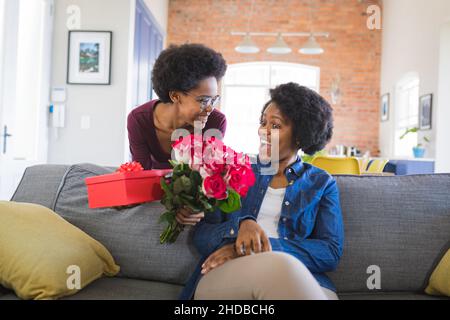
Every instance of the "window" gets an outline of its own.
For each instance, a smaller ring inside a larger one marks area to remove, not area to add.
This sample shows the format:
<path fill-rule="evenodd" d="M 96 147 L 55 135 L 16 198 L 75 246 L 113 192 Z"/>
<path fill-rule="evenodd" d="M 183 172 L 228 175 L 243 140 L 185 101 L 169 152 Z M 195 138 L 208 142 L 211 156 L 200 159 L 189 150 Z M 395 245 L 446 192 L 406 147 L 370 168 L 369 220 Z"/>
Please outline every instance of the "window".
<path fill-rule="evenodd" d="M 395 124 L 396 127 L 395 132 L 395 156 L 400 157 L 410 157 L 412 154 L 412 149 L 417 143 L 418 137 L 417 133 L 410 133 L 401 140 L 400 139 L 407 129 L 418 126 L 419 80 L 418 76 L 414 75 L 415 76 L 408 76 L 397 84 L 396 106 L 395 107 L 396 111 Z"/>
<path fill-rule="evenodd" d="M 226 144 L 238 151 L 254 154 L 258 153 L 259 141 L 258 134 L 259 120 L 262 107 L 269 99 L 269 89 L 283 83 L 291 82 L 295 82 L 319 92 L 320 76 L 320 68 L 312 66 L 291 63 L 269 62 L 256 62 L 252 63 L 247 63 L 231 65 L 228 68 L 222 83 L 222 112 L 227 116 L 227 132 L 224 140 Z"/>

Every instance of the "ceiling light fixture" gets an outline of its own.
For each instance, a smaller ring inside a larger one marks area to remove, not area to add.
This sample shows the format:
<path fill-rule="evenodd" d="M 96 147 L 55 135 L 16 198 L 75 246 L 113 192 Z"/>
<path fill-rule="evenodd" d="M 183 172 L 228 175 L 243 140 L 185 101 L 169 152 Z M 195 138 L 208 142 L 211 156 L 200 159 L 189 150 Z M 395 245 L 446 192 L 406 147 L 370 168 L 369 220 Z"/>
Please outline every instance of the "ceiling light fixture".
<path fill-rule="evenodd" d="M 309 2 L 309 21 L 310 35 L 308 40 L 302 47 L 299 51 L 301 54 L 310 55 L 316 55 L 321 54 L 325 51 L 324 50 L 317 42 L 312 31 L 313 15 L 312 11 L 313 1 L 311 0 Z"/>
<path fill-rule="evenodd" d="M 244 38 L 242 42 L 237 46 L 235 48 L 236 51 L 241 53 L 248 54 L 258 53 L 260 50 L 252 40 L 251 40 L 249 32 L 251 19 L 253 14 L 254 0 L 252 0 L 251 4 L 250 13 L 248 16 L 247 25 L 247 31 L 244 35 Z"/>
<path fill-rule="evenodd" d="M 301 48 L 299 52 L 303 54 L 320 54 L 324 52 L 324 49 L 317 43 L 316 38 L 319 37 L 329 38 L 329 33 L 325 32 L 277 32 L 279 33 L 271 32 L 231 32 L 231 35 L 236 36 L 244 36 L 243 40 L 235 49 L 237 52 L 249 54 L 254 53 L 258 53 L 260 50 L 256 44 L 252 41 L 251 37 L 271 37 L 269 36 L 278 37 L 275 43 L 267 49 L 267 52 L 274 54 L 287 54 L 293 51 L 290 48 L 283 39 L 283 37 L 307 37 L 308 41 Z"/>
<path fill-rule="evenodd" d="M 286 43 L 283 39 L 281 33 L 278 33 L 277 39 L 275 43 L 270 47 L 267 50 L 267 52 L 274 54 L 288 54 L 293 51 L 292 50 Z"/>
<path fill-rule="evenodd" d="M 299 50 L 300 53 L 307 55 L 316 55 L 324 53 L 324 49 L 318 44 L 313 34 L 312 36 L 312 33 L 308 40 Z"/>
<path fill-rule="evenodd" d="M 246 33 L 244 37 L 244 39 L 239 45 L 235 47 L 235 50 L 238 52 L 247 54 L 258 53 L 260 50 L 256 45 L 251 39 L 249 33 Z"/>

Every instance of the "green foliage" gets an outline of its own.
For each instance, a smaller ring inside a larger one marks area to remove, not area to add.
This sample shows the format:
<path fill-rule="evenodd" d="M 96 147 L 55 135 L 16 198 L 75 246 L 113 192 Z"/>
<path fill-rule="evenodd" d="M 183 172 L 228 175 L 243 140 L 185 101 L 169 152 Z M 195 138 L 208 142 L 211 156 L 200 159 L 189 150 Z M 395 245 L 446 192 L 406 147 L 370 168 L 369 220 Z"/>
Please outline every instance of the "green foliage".
<path fill-rule="evenodd" d="M 181 208 L 185 207 L 189 208 L 194 212 L 213 212 L 217 206 L 224 212 L 229 213 L 237 210 L 241 207 L 240 196 L 233 190 L 228 191 L 229 195 L 228 200 L 218 201 L 215 199 L 210 199 L 205 196 L 202 191 L 202 178 L 197 171 L 192 171 L 188 165 L 183 163 L 179 163 L 175 161 L 169 160 L 170 164 L 174 167 L 170 183 L 166 183 L 166 178 L 161 178 L 161 186 L 164 192 L 161 203 L 167 210 L 160 218 L 160 223 L 165 223 L 166 227 L 160 236 L 160 243 L 171 243 L 175 241 L 183 228 L 176 220 L 176 212 Z"/>
<path fill-rule="evenodd" d="M 227 199 L 218 201 L 218 205 L 220 210 L 226 213 L 230 213 L 240 209 L 241 205 L 240 197 L 238 193 L 236 191 L 232 190 L 228 190 L 228 197 Z"/>
<path fill-rule="evenodd" d="M 324 149 L 322 150 L 317 152 L 313 155 L 311 155 L 305 154 L 301 156 L 302 161 L 305 163 L 311 163 L 314 158 L 318 156 L 327 156 L 328 154 L 328 152 Z"/>
<path fill-rule="evenodd" d="M 400 136 L 400 140 L 404 139 L 406 135 L 408 135 L 410 133 L 417 133 L 419 129 L 418 127 L 414 127 L 412 128 L 406 129 L 405 133 Z"/>
<path fill-rule="evenodd" d="M 405 138 L 409 133 L 417 133 L 420 129 L 418 127 L 414 127 L 412 128 L 406 129 L 406 131 L 401 135 L 399 139 L 401 140 Z M 426 143 L 429 143 L 430 141 L 430 140 L 427 136 L 423 136 L 422 138 L 424 142 L 424 143 L 419 143 L 415 146 L 419 148 L 421 147 Z"/>

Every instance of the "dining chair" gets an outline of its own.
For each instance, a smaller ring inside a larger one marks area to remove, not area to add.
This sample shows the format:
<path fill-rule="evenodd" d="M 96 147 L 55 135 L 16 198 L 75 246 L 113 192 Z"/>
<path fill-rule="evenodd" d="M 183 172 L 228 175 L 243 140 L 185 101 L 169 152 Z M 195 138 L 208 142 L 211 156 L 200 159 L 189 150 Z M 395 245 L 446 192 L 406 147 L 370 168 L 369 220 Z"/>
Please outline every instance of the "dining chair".
<path fill-rule="evenodd" d="M 373 159 L 369 164 L 369 166 L 366 172 L 369 173 L 382 173 L 385 167 L 389 161 L 388 159 Z"/>
<path fill-rule="evenodd" d="M 326 171 L 332 175 L 346 175 L 344 174 L 353 175 L 360 175 L 361 173 L 360 164 L 357 158 L 353 157 L 342 158 L 336 157 L 328 157 L 318 156 L 312 160 L 311 164 Z"/>
<path fill-rule="evenodd" d="M 363 173 L 367 171 L 367 168 L 370 162 L 370 158 L 366 157 L 361 157 L 363 158 L 357 158 L 359 162 L 360 166 L 360 172 Z"/>

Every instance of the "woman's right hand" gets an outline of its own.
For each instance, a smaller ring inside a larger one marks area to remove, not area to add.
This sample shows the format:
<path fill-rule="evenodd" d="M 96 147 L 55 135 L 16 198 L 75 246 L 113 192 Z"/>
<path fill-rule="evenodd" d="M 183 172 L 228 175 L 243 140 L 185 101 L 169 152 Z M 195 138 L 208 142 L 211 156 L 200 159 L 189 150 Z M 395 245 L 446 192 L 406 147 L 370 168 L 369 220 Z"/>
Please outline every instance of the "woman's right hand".
<path fill-rule="evenodd" d="M 257 222 L 252 219 L 246 219 L 241 222 L 240 225 L 237 239 L 235 245 L 237 254 L 241 256 L 245 255 L 249 255 L 253 252 L 256 253 L 272 251 L 271 245 L 269 239 L 264 231 Z"/>
<path fill-rule="evenodd" d="M 176 221 L 180 224 L 185 225 L 189 225 L 194 226 L 204 218 L 204 213 L 202 212 L 196 213 L 189 208 L 188 207 L 184 207 L 179 209 L 176 214 Z"/>

